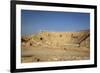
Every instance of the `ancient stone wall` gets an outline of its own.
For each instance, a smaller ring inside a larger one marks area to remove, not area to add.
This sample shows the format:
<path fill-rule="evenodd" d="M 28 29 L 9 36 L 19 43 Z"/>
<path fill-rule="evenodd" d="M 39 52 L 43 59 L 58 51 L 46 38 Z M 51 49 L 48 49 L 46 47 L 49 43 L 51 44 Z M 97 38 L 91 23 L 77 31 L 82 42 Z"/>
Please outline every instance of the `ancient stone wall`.
<path fill-rule="evenodd" d="M 41 32 L 30 36 L 30 39 L 28 36 L 26 39 L 28 38 L 29 39 L 27 43 L 28 44 L 30 44 L 30 46 L 43 46 L 41 45 L 49 46 L 58 47 L 71 44 L 80 44 L 80 46 L 82 46 L 89 47 L 90 43 L 89 45 L 90 40 L 89 39 L 89 35 L 88 37 L 86 36 L 90 33 L 88 32 Z M 25 40 L 25 39 L 26 38 L 22 39 Z M 84 38 L 85 36 L 85 40 Z"/>
<path fill-rule="evenodd" d="M 42 43 L 47 44 L 53 46 L 59 46 L 67 44 L 79 44 L 77 43 L 81 40 L 79 39 L 83 39 L 81 38 L 85 36 L 89 33 L 87 32 L 88 33 L 84 32 L 40 32 L 38 35 L 37 33 L 38 37 L 38 42 L 40 40 Z M 82 44 L 81 43 L 81 45 L 82 45 Z"/>

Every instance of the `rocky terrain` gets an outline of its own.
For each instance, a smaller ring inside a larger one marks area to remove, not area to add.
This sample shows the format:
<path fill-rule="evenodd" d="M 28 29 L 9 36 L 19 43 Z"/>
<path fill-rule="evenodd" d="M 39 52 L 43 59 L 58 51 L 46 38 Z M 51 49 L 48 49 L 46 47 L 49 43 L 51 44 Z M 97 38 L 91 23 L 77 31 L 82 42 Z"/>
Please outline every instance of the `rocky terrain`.
<path fill-rule="evenodd" d="M 89 31 L 85 31 L 73 32 L 48 32 L 45 31 L 41 32 L 31 35 L 22 36 L 21 39 L 21 61 L 22 63 L 37 62 L 53 61 L 66 61 L 71 60 L 69 61 L 74 60 L 86 60 L 90 58 L 90 35 Z"/>

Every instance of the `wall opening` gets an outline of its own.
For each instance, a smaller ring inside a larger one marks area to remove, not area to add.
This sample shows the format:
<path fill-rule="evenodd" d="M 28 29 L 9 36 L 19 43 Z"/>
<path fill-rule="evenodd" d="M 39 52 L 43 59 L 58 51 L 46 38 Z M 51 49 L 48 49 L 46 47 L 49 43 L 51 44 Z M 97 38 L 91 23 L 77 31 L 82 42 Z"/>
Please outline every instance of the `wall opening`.
<path fill-rule="evenodd" d="M 41 40 L 43 40 L 42 36 L 40 39 Z"/>

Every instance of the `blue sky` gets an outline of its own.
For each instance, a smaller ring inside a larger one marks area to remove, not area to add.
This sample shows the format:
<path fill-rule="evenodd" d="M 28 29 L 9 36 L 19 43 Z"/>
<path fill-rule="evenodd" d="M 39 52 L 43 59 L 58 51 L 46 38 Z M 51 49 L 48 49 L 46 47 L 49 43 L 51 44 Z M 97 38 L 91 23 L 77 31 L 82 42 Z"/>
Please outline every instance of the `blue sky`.
<path fill-rule="evenodd" d="M 42 31 L 47 31 L 62 32 L 75 31 L 86 30 L 90 28 L 90 14 L 88 13 L 82 13 L 76 12 L 78 13 L 74 12 L 62 12 L 48 11 L 44 11 L 28 10 L 21 10 L 21 34 L 23 35 L 36 33 Z"/>

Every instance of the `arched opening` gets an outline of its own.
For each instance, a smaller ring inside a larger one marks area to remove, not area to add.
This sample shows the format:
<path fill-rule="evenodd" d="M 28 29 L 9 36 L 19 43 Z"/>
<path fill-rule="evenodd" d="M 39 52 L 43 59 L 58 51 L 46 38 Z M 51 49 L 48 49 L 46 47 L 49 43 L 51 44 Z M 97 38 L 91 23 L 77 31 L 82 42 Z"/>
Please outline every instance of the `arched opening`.
<path fill-rule="evenodd" d="M 41 40 L 43 40 L 42 36 L 40 39 Z"/>
<path fill-rule="evenodd" d="M 32 46 L 32 43 L 30 43 L 30 46 Z"/>
<path fill-rule="evenodd" d="M 37 59 L 37 62 L 41 61 L 39 60 L 41 59 Z"/>

